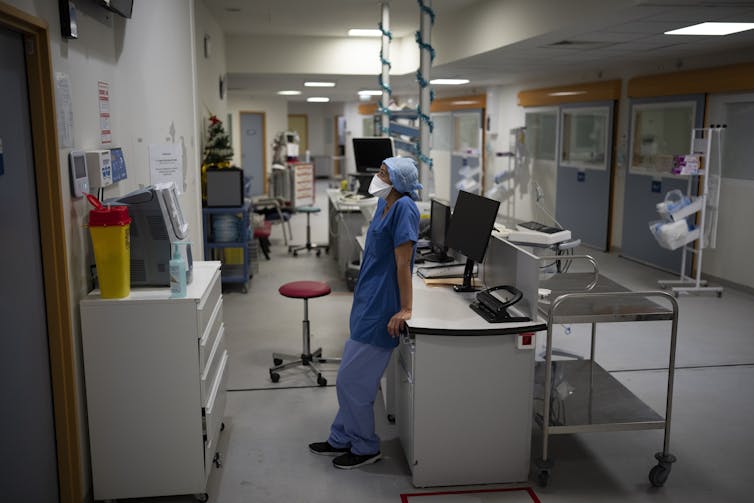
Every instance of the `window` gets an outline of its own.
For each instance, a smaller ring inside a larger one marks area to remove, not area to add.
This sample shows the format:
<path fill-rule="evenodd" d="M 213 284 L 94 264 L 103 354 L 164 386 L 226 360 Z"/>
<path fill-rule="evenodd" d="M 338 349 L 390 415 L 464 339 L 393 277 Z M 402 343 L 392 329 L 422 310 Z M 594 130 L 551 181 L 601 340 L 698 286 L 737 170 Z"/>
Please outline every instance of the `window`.
<path fill-rule="evenodd" d="M 691 132 L 695 122 L 696 102 L 684 102 L 637 104 L 632 107 L 632 114 L 631 121 L 632 127 L 631 136 L 630 171 L 635 174 L 667 175 L 671 174 L 674 155 L 685 154 L 689 153 L 690 149 Z"/>
<path fill-rule="evenodd" d="M 607 169 L 609 154 L 608 150 L 609 110 L 607 106 L 598 108 L 564 109 L 562 113 L 563 128 L 560 161 L 563 166 L 590 169 L 598 169 L 603 170 Z"/>
<path fill-rule="evenodd" d="M 556 161 L 557 119 L 557 111 L 553 109 L 545 111 L 535 111 L 527 112 L 525 116 L 525 134 L 527 151 L 532 159 Z"/>

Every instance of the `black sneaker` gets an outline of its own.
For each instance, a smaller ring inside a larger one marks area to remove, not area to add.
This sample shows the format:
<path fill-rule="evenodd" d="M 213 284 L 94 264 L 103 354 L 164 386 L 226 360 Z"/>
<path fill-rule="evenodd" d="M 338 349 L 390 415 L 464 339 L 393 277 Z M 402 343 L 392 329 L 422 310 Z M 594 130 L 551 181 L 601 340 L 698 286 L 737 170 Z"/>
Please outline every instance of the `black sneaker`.
<path fill-rule="evenodd" d="M 375 454 L 361 455 L 354 454 L 349 451 L 349 452 L 338 457 L 333 460 L 333 464 L 336 468 L 349 470 L 373 463 L 377 462 L 381 457 L 380 451 Z"/>
<path fill-rule="evenodd" d="M 337 448 L 332 446 L 329 442 L 325 441 L 326 442 L 318 442 L 309 444 L 309 448 L 312 453 L 320 455 L 329 456 L 336 456 L 351 452 L 349 448 Z"/>

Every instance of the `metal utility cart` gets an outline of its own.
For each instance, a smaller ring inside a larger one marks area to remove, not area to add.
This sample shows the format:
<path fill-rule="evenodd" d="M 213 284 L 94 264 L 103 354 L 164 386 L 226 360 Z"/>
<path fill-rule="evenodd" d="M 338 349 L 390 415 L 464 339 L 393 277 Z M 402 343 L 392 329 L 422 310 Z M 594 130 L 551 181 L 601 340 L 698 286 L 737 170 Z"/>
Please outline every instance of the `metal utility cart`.
<path fill-rule="evenodd" d="M 537 364 L 535 372 L 535 421 L 541 426 L 543 435 L 542 457 L 536 461 L 538 482 L 543 486 L 547 485 L 553 464 L 548 449 L 550 435 L 577 433 L 634 430 L 664 429 L 664 439 L 662 451 L 655 454 L 658 464 L 648 473 L 652 486 L 659 487 L 665 483 L 676 459 L 669 451 L 669 446 L 678 316 L 678 303 L 672 295 L 662 291 L 646 291 L 632 292 L 599 274 L 595 266 L 594 273 L 571 273 L 557 275 L 541 282 L 540 286 L 551 290 L 550 301 L 540 301 L 540 310 L 547 318 L 546 360 Z M 664 418 L 636 396 L 595 361 L 595 342 L 598 323 L 657 321 L 672 321 L 671 330 L 665 418 Z M 591 349 L 589 359 L 553 361 L 553 327 L 558 324 L 580 324 L 591 324 Z M 667 301 L 667 307 L 654 301 L 659 299 Z"/>

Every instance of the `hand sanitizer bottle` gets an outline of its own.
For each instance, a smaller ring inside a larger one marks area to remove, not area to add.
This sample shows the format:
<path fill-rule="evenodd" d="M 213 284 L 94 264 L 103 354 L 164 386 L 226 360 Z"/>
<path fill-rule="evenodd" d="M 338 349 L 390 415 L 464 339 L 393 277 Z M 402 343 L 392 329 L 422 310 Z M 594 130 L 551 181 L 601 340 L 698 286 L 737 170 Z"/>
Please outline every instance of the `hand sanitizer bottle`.
<path fill-rule="evenodd" d="M 180 243 L 174 243 L 172 257 L 169 263 L 170 286 L 171 290 L 171 298 L 182 298 L 186 297 L 186 289 L 187 277 L 186 264 L 180 252 Z"/>

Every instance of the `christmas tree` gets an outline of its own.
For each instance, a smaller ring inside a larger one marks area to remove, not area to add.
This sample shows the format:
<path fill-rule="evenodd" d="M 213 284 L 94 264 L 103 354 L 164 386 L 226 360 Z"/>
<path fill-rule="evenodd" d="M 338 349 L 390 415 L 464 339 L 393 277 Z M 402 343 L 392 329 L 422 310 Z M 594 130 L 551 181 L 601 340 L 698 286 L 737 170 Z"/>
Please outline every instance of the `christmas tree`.
<path fill-rule="evenodd" d="M 207 166 L 227 164 L 233 156 L 233 151 L 231 147 L 230 138 L 226 132 L 221 121 L 214 115 L 209 117 L 210 123 L 208 130 L 208 138 L 204 150 L 204 154 L 203 165 Z"/>

